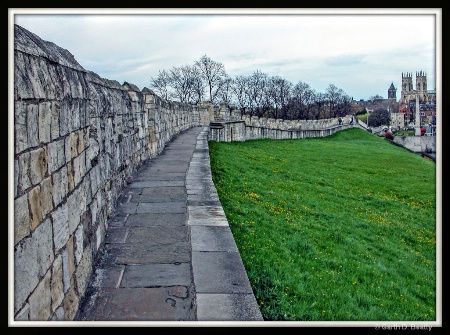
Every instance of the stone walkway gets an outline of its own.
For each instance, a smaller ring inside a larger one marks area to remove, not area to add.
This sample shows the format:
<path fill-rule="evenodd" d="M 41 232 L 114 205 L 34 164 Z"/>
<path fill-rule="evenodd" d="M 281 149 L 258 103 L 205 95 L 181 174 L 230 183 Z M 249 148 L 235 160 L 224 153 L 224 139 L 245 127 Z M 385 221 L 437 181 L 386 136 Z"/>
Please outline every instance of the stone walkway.
<path fill-rule="evenodd" d="M 148 161 L 136 174 L 121 196 L 114 217 L 109 220 L 109 226 L 104 246 L 99 251 L 101 256 L 95 267 L 86 293 L 75 320 L 82 321 L 263 321 L 240 256 L 211 178 L 207 137 L 209 127 L 195 127 L 175 136 L 160 155 Z"/>

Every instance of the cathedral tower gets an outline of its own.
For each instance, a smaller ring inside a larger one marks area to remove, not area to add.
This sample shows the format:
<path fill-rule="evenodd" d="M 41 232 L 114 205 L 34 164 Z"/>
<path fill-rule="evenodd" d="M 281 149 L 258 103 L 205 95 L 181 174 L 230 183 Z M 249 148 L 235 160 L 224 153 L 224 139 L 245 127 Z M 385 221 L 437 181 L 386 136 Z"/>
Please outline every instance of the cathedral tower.
<path fill-rule="evenodd" d="M 418 95 L 421 102 L 427 102 L 427 81 L 426 74 L 422 71 L 418 71 L 420 72 L 416 72 L 416 90 Z"/>
<path fill-rule="evenodd" d="M 406 93 L 410 93 L 413 89 L 412 73 L 402 73 L 402 92 Z"/>
<path fill-rule="evenodd" d="M 401 97 L 400 99 L 401 103 L 407 103 L 409 102 L 411 93 L 413 93 L 414 87 L 413 89 L 412 73 L 402 73 L 402 84 Z"/>

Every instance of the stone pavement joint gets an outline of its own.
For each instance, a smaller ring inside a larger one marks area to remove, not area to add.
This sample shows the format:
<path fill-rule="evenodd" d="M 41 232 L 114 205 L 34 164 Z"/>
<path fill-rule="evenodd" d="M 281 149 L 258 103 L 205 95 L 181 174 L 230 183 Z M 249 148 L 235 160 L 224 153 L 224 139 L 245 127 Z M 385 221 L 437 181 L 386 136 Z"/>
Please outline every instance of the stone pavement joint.
<path fill-rule="evenodd" d="M 108 228 L 104 244 L 100 248 L 86 292 L 74 321 L 264 321 L 262 317 L 211 176 L 208 143 L 208 127 L 194 127 L 175 136 L 160 155 L 145 162 L 132 178 L 120 197 L 113 217 L 108 220 Z"/>

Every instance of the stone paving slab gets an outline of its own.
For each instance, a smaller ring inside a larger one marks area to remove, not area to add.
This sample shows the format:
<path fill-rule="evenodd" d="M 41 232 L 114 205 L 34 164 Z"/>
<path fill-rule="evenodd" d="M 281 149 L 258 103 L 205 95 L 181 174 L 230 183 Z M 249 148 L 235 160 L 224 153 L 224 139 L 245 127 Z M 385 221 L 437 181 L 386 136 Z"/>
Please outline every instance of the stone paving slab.
<path fill-rule="evenodd" d="M 210 200 L 187 200 L 187 205 L 190 206 L 217 206 L 221 205 L 220 201 L 219 200 L 213 201 L 215 200 L 208 201 Z M 192 224 L 192 221 L 191 222 Z"/>
<path fill-rule="evenodd" d="M 264 321 L 257 304 L 257 302 L 253 294 L 207 294 L 199 293 L 196 295 L 197 305 L 197 321 Z"/>
<path fill-rule="evenodd" d="M 186 202 L 176 201 L 178 202 L 162 203 L 138 203 L 136 209 L 134 213 L 138 214 L 139 213 L 158 214 L 165 213 L 186 213 Z M 132 205 L 132 203 L 126 205 Z M 134 214 L 129 212 L 127 213 Z"/>
<path fill-rule="evenodd" d="M 151 180 L 147 181 L 143 181 L 131 182 L 128 187 L 133 188 L 146 188 L 164 186 L 185 186 L 185 181 L 183 180 Z"/>
<path fill-rule="evenodd" d="M 113 226 L 108 228 L 107 234 L 105 238 L 105 243 L 125 243 L 127 237 L 129 232 L 129 228 L 124 226 L 116 227 Z"/>
<path fill-rule="evenodd" d="M 233 237 L 229 226 L 208 226 L 204 227 L 198 226 L 191 226 L 191 231 L 192 251 L 218 251 L 237 252 L 238 250 Z"/>
<path fill-rule="evenodd" d="M 114 216 L 108 220 L 108 227 L 119 227 L 124 226 L 129 214 L 121 212 L 121 211 L 116 209 L 116 212 Z"/>
<path fill-rule="evenodd" d="M 129 216 L 126 222 L 126 226 L 142 226 L 146 227 L 151 226 L 179 226 L 187 223 L 187 213 L 153 213 L 152 215 L 144 214 L 139 214 L 129 215 Z"/>
<path fill-rule="evenodd" d="M 187 288 L 184 286 L 173 286 L 169 287 L 149 288 L 129 288 L 107 289 L 102 290 L 97 293 L 95 304 L 95 308 L 91 308 L 87 314 L 81 316 L 81 320 L 90 321 L 192 321 L 196 319 L 195 312 L 195 296 L 192 288 Z"/>
<path fill-rule="evenodd" d="M 225 219 L 226 221 L 226 217 L 222 207 L 220 206 L 188 206 L 189 220 L 203 219 L 208 218 L 221 219 Z"/>
<path fill-rule="evenodd" d="M 170 172 L 155 174 L 154 172 L 150 174 L 147 170 L 144 174 L 144 172 L 139 174 L 132 178 L 132 182 L 143 181 L 169 180 L 180 180 L 184 181 L 185 179 L 185 173 L 181 172 Z"/>
<path fill-rule="evenodd" d="M 204 201 L 206 200 L 211 201 L 219 201 L 219 199 L 218 195 L 212 194 L 198 193 L 194 193 L 196 194 L 188 194 L 187 197 L 187 201 Z M 220 203 L 212 206 L 217 206 L 221 205 Z"/>
<path fill-rule="evenodd" d="M 188 286 L 192 283 L 190 264 L 188 263 L 181 263 L 177 264 L 156 264 L 127 266 L 125 270 L 121 284 L 121 287 L 147 287 L 170 286 Z"/>
<path fill-rule="evenodd" d="M 215 187 L 212 185 L 206 184 L 204 185 L 193 185 L 188 187 L 190 188 L 187 188 L 187 194 L 205 194 L 203 193 L 212 194 L 216 192 L 216 191 Z"/>
<path fill-rule="evenodd" d="M 191 246 L 190 242 L 179 242 L 172 244 L 137 243 L 135 244 L 112 244 L 106 245 L 106 249 L 110 256 L 109 257 L 110 261 L 116 264 L 126 265 L 129 264 L 141 264 L 164 263 L 173 263 L 177 262 L 182 263 L 191 261 Z"/>
<path fill-rule="evenodd" d="M 96 288 L 115 288 L 119 287 L 121 278 L 122 278 L 125 267 L 124 265 L 111 265 L 113 266 L 102 267 L 95 270 L 94 276 L 94 280 L 90 284 L 91 287 Z"/>
<path fill-rule="evenodd" d="M 253 294 L 253 292 L 238 252 L 214 252 L 192 251 L 192 262 L 194 278 L 197 293 L 224 293 L 228 294 L 237 293 L 244 293 Z"/>
<path fill-rule="evenodd" d="M 131 198 L 129 202 L 134 203 L 164 203 L 177 202 L 186 201 L 187 198 L 185 194 L 179 193 L 180 194 L 158 195 L 153 195 L 147 194 L 135 195 Z"/>
<path fill-rule="evenodd" d="M 152 227 L 130 227 L 127 235 L 126 242 L 129 243 L 141 243 L 168 244 L 180 242 L 189 242 L 190 238 L 190 232 L 189 227 L 185 226 L 154 226 Z"/>
<path fill-rule="evenodd" d="M 143 188 L 141 194 L 144 195 L 159 195 L 163 196 L 168 195 L 182 195 L 186 194 L 186 191 L 184 186 L 181 186 L 177 187 L 159 187 Z"/>

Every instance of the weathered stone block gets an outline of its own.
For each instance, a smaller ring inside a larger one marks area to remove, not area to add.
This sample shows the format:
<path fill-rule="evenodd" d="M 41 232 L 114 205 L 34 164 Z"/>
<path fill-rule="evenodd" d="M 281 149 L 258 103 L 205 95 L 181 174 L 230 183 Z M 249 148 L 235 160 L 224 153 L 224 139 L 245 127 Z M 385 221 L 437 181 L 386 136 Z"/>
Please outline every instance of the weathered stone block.
<path fill-rule="evenodd" d="M 29 197 L 28 197 L 30 212 L 30 229 L 33 230 L 39 225 L 43 218 L 42 215 L 41 197 L 40 186 L 38 185 L 29 192 Z"/>
<path fill-rule="evenodd" d="M 85 131 L 84 129 L 80 129 L 78 132 L 77 150 L 79 154 L 85 150 Z"/>
<path fill-rule="evenodd" d="M 28 303 L 19 311 L 19 313 L 15 316 L 14 320 L 17 321 L 29 321 L 30 319 L 30 314 L 29 316 L 30 311 L 30 307 Z"/>
<path fill-rule="evenodd" d="M 70 136 L 66 136 L 64 139 L 64 141 L 65 161 L 66 163 L 70 162 L 71 158 L 71 149 L 70 144 L 71 138 Z"/>
<path fill-rule="evenodd" d="M 39 139 L 40 143 L 47 143 L 50 141 L 51 135 L 51 125 L 52 119 L 51 102 L 43 102 L 39 104 Z"/>
<path fill-rule="evenodd" d="M 53 101 L 51 105 L 51 140 L 53 140 L 57 139 L 60 135 L 60 128 L 59 124 L 60 112 L 60 105 L 58 101 Z"/>
<path fill-rule="evenodd" d="M 69 234 L 72 234 L 80 223 L 80 217 L 81 213 L 80 208 L 80 194 L 79 189 L 76 189 L 67 199 L 68 208 L 69 212 L 69 223 L 68 221 L 69 227 Z"/>
<path fill-rule="evenodd" d="M 64 313 L 64 308 L 61 306 L 56 309 L 52 318 L 52 321 L 71 321 L 69 320 L 65 320 Z"/>
<path fill-rule="evenodd" d="M 27 124 L 26 120 L 27 116 L 26 107 L 26 103 L 22 101 L 15 101 L 14 114 L 14 121 L 15 143 L 15 152 L 16 154 L 21 152 L 29 147 L 28 139 Z"/>
<path fill-rule="evenodd" d="M 70 133 L 70 152 L 71 158 L 77 157 L 79 152 L 78 151 L 78 145 L 79 137 L 78 139 L 79 132 L 77 131 L 75 131 Z"/>
<path fill-rule="evenodd" d="M 79 303 L 79 299 L 76 294 L 73 287 L 71 287 L 67 293 L 63 301 L 64 311 L 65 320 L 73 320 L 78 310 Z"/>
<path fill-rule="evenodd" d="M 14 244 L 16 244 L 26 236 L 30 234 L 30 215 L 28 207 L 28 196 L 29 195 L 25 194 L 14 201 Z"/>
<path fill-rule="evenodd" d="M 29 299 L 30 309 L 30 321 L 47 321 L 51 314 L 51 303 L 50 280 L 51 276 L 49 271 L 48 271 L 35 290 L 32 294 Z"/>
<path fill-rule="evenodd" d="M 31 104 L 27 106 L 27 125 L 28 141 L 29 147 L 35 147 L 39 145 L 38 126 L 38 120 L 39 110 L 38 105 Z"/>
<path fill-rule="evenodd" d="M 69 238 L 68 210 L 67 204 L 63 204 L 62 206 L 58 208 L 55 212 L 52 213 L 53 228 L 54 242 L 55 250 L 56 252 L 65 246 Z"/>
<path fill-rule="evenodd" d="M 73 190 L 75 186 L 74 181 L 73 163 L 69 162 L 67 164 L 67 172 L 68 188 L 69 192 Z"/>
<path fill-rule="evenodd" d="M 41 203 L 42 213 L 42 217 L 44 217 L 53 209 L 52 192 L 53 187 L 51 182 L 51 178 L 49 177 L 45 179 L 41 182 L 40 189 Z"/>
<path fill-rule="evenodd" d="M 20 243 L 16 244 L 14 255 L 14 283 L 15 287 L 14 292 L 14 303 L 15 313 L 21 307 L 29 295 L 36 287 L 41 277 L 46 273 L 54 259 L 52 244 L 52 229 L 50 220 L 45 220 L 42 224 L 37 227 L 30 237 L 26 238 Z"/>
<path fill-rule="evenodd" d="M 86 206 L 88 206 L 92 201 L 92 192 L 91 188 L 89 175 L 87 175 L 86 178 L 84 178 L 82 182 L 82 186 L 85 191 L 86 201 Z"/>
<path fill-rule="evenodd" d="M 31 180 L 29 176 L 30 164 L 30 154 L 28 153 L 24 153 L 20 155 L 19 154 L 18 161 L 18 192 L 21 193 L 32 185 Z"/>
<path fill-rule="evenodd" d="M 96 224 L 98 209 L 98 198 L 96 195 L 93 199 L 92 197 L 92 201 L 89 206 L 91 215 L 91 220 L 92 224 Z"/>
<path fill-rule="evenodd" d="M 89 173 L 90 183 L 91 181 L 91 186 L 92 196 L 95 196 L 99 188 L 100 183 L 99 166 L 100 165 L 97 165 L 91 169 Z"/>
<path fill-rule="evenodd" d="M 45 176 L 47 171 L 47 153 L 44 148 L 40 148 L 30 152 L 30 178 L 33 185 L 39 184 Z"/>
<path fill-rule="evenodd" d="M 63 140 L 58 140 L 48 144 L 47 148 L 48 156 L 48 167 L 49 173 L 52 173 L 57 170 L 61 167 L 66 163 L 65 158 L 65 141 Z"/>
<path fill-rule="evenodd" d="M 83 226 L 79 225 L 75 232 L 75 237 L 74 241 L 75 245 L 75 249 L 74 252 L 76 265 L 79 265 L 80 262 L 83 254 L 83 248 L 84 248 L 83 244 L 84 235 Z"/>
<path fill-rule="evenodd" d="M 52 267 L 51 288 L 51 300 L 52 302 L 51 309 L 54 313 L 59 306 L 60 306 L 62 302 L 64 297 L 63 274 L 63 267 L 62 256 L 58 255 L 54 262 Z"/>
<path fill-rule="evenodd" d="M 17 159 L 15 159 L 14 162 L 14 197 L 17 197 L 18 191 L 18 185 L 19 177 L 18 179 L 19 173 L 19 163 Z"/>
<path fill-rule="evenodd" d="M 60 105 L 59 120 L 60 134 L 61 136 L 65 136 L 71 132 L 72 131 L 71 122 L 71 100 L 66 98 L 62 100 Z"/>
<path fill-rule="evenodd" d="M 33 94 L 36 99 L 45 99 L 46 97 L 45 88 L 45 84 L 42 77 L 44 62 L 41 58 L 29 57 L 29 64 L 30 68 L 29 69 L 28 74 L 31 78 L 31 82 L 33 90 Z"/>
<path fill-rule="evenodd" d="M 82 257 L 78 266 L 75 273 L 77 284 L 78 291 L 84 293 L 87 287 L 91 273 L 92 269 L 92 251 L 90 247 L 84 249 Z"/>
<path fill-rule="evenodd" d="M 67 249 L 64 249 L 62 253 L 63 279 L 63 285 L 64 293 L 67 293 L 71 285 L 71 279 L 70 279 L 75 270 L 74 260 L 73 247 L 73 237 L 70 237 L 67 243 L 66 248 Z"/>
<path fill-rule="evenodd" d="M 74 183 L 75 187 L 80 183 L 85 174 L 85 167 L 86 169 L 85 163 L 86 165 L 85 158 L 85 151 L 83 151 L 78 157 L 74 158 L 73 163 L 74 179 Z"/>
<path fill-rule="evenodd" d="M 63 201 L 68 191 L 67 166 L 63 166 L 60 170 L 56 172 L 52 175 L 53 191 L 52 190 L 54 204 L 56 208 L 62 201 Z"/>
<path fill-rule="evenodd" d="M 24 53 L 14 49 L 14 100 L 25 99 L 30 99 L 34 98 L 32 90 L 30 78 L 29 78 L 27 73 L 28 71 L 28 55 L 24 55 Z"/>
<path fill-rule="evenodd" d="M 71 117 L 72 126 L 72 130 L 74 131 L 79 129 L 80 127 L 81 122 L 80 121 L 80 105 L 79 100 L 72 100 L 72 105 L 73 109 L 71 111 L 72 115 L 71 113 L 72 119 Z"/>
<path fill-rule="evenodd" d="M 96 250 L 98 250 L 105 237 L 106 233 L 105 229 L 103 225 L 104 224 L 99 224 L 96 231 Z"/>

